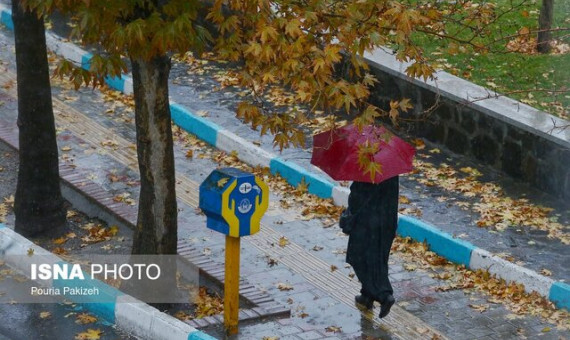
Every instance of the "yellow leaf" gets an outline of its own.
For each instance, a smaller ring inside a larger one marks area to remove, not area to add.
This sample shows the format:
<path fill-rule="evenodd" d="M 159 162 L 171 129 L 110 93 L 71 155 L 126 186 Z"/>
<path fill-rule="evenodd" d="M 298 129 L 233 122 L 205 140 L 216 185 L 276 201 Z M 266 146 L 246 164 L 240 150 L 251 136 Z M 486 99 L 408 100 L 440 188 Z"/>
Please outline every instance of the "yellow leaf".
<path fill-rule="evenodd" d="M 227 178 L 223 178 L 217 181 L 217 186 L 221 188 L 223 188 L 226 184 L 228 182 L 229 178 L 225 177 Z"/>
<path fill-rule="evenodd" d="M 51 312 L 45 311 L 41 312 L 40 313 L 40 317 L 41 319 L 45 319 L 51 317 Z"/>
<path fill-rule="evenodd" d="M 403 98 L 399 103 L 399 108 L 404 112 L 408 112 L 409 109 L 413 108 L 413 106 L 414 105 L 410 104 L 410 99 L 408 98 Z"/>
<path fill-rule="evenodd" d="M 67 240 L 67 238 L 65 237 L 59 237 L 61 238 L 54 239 L 53 242 L 55 244 L 60 245 L 66 242 Z"/>
<path fill-rule="evenodd" d="M 89 329 L 85 332 L 83 332 L 76 334 L 75 339 L 78 340 L 99 340 L 103 332 L 99 329 L 95 330 L 93 329 Z"/>
<path fill-rule="evenodd" d="M 75 323 L 80 324 L 87 324 L 96 322 L 98 319 L 95 317 L 89 314 L 85 313 L 80 313 L 82 314 L 78 314 L 76 318 Z"/>
<path fill-rule="evenodd" d="M 29 248 L 27 251 L 27 255 L 30 256 L 32 256 L 34 254 L 34 250 L 33 248 Z"/>
<path fill-rule="evenodd" d="M 63 255 L 67 254 L 67 252 L 64 248 L 60 247 L 57 247 L 53 249 L 52 252 L 57 255 Z"/>
<path fill-rule="evenodd" d="M 333 326 L 329 326 L 325 328 L 325 331 L 328 332 L 337 333 L 342 332 L 342 327 Z"/>
<path fill-rule="evenodd" d="M 118 233 L 119 229 L 118 226 L 114 225 L 110 227 L 108 233 L 110 236 L 114 236 Z"/>
<path fill-rule="evenodd" d="M 286 291 L 293 290 L 293 287 L 291 285 L 283 283 L 278 283 L 277 286 L 278 289 L 282 291 Z"/>
<path fill-rule="evenodd" d="M 279 245 L 280 247 L 284 247 L 290 243 L 288 239 L 286 237 L 282 236 L 281 236 L 279 240 Z"/>
<path fill-rule="evenodd" d="M 186 153 L 186 158 L 193 158 L 193 150 L 188 150 Z"/>
<path fill-rule="evenodd" d="M 65 152 L 67 151 L 70 151 L 71 149 L 71 147 L 67 146 L 65 146 L 60 149 Z"/>

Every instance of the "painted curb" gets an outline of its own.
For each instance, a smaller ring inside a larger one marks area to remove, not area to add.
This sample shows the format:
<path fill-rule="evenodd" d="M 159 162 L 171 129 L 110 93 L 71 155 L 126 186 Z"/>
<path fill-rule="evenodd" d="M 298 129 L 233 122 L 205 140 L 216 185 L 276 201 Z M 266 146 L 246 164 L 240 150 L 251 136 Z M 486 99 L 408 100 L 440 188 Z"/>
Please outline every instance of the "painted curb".
<path fill-rule="evenodd" d="M 457 239 L 429 224 L 409 216 L 400 215 L 397 233 L 402 236 L 408 236 L 419 242 L 427 242 L 432 250 L 438 254 L 455 263 L 462 264 L 471 269 L 485 269 L 503 279 L 523 284 L 527 292 L 535 291 L 552 301 L 560 308 L 570 309 L 570 286 L 563 282 L 556 282 L 535 272 L 504 260 L 463 240 Z M 294 162 L 286 161 L 204 118 L 194 114 L 189 110 L 172 101 L 170 105 L 173 122 L 185 130 L 224 152 L 237 151 L 239 159 L 253 166 L 264 166 L 270 168 L 271 173 L 279 174 L 291 184 L 295 186 L 303 180 L 307 183 L 309 192 L 323 198 L 332 198 L 335 204 L 346 206 L 348 202 L 349 189 L 336 184 L 308 171 Z M 88 69 L 91 54 L 68 42 L 63 42 L 51 33 L 46 33 L 46 39 L 50 49 L 81 66 Z M 109 86 L 126 94 L 132 94 L 132 78 L 126 75 L 119 77 L 106 79 Z M 10 11 L 0 4 L 0 21 L 13 31 L 13 25 Z"/>
<path fill-rule="evenodd" d="M 81 302 L 74 300 L 74 295 L 66 296 L 70 300 L 77 302 L 94 314 L 139 338 L 153 340 L 181 340 L 194 339 L 213 340 L 214 338 L 175 318 L 158 310 L 143 302 L 123 293 L 101 281 L 89 278 L 85 280 L 72 279 L 67 281 L 62 279 L 35 281 L 49 288 L 61 288 L 65 286 L 92 288 L 97 288 L 110 299 L 116 302 L 98 303 L 94 301 L 85 302 L 83 296 Z M 29 257 L 37 260 L 40 255 L 42 263 L 55 264 L 67 263 L 62 259 L 18 234 L 11 229 L 0 223 L 0 253 L 4 255 L 20 255 L 17 262 L 13 261 L 14 257 L 8 256 L 6 261 L 11 267 L 21 270 L 30 270 L 30 262 L 25 260 L 29 249 L 33 249 L 33 255 Z"/>

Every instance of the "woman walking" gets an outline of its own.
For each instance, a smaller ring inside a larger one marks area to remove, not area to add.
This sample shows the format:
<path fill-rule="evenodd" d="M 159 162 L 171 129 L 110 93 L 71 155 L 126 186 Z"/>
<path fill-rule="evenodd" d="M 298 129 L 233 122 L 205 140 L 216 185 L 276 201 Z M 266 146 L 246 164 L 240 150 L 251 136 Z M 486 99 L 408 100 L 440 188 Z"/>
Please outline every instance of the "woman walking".
<path fill-rule="evenodd" d="M 372 309 L 374 300 L 381 304 L 380 318 L 386 317 L 394 303 L 393 290 L 388 277 L 388 260 L 392 243 L 395 237 L 398 215 L 399 177 L 395 176 L 377 184 L 361 182 L 355 182 L 351 185 L 348 206 L 349 211 L 353 216 L 352 227 L 350 231 L 346 260 L 353 268 L 362 285 L 361 294 L 355 297 L 356 303 L 368 309 Z"/>

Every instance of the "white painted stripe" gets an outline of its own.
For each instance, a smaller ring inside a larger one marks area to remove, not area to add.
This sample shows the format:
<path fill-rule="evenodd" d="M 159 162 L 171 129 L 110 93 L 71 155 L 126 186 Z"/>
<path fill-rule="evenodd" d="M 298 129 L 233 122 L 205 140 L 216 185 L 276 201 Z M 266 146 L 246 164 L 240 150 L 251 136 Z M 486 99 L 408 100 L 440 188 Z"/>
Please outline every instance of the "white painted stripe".
<path fill-rule="evenodd" d="M 145 336 L 150 334 L 153 316 L 156 309 L 128 295 L 123 295 L 118 297 L 115 306 L 115 323 L 119 328 L 139 337 Z"/>
<path fill-rule="evenodd" d="M 118 296 L 115 307 L 115 324 L 120 328 L 134 335 L 143 339 L 155 340 L 188 340 L 188 334 L 198 331 L 195 328 L 148 305 L 130 296 Z"/>
<path fill-rule="evenodd" d="M 226 152 L 237 151 L 239 159 L 251 165 L 256 166 L 269 167 L 271 159 L 277 157 L 259 147 L 227 130 L 218 130 L 217 135 L 216 143 L 215 147 Z"/>
<path fill-rule="evenodd" d="M 124 85 L 123 92 L 124 94 L 129 95 L 133 94 L 133 81 L 131 77 L 127 75 L 123 74 L 122 77 L 124 81 Z"/>
<path fill-rule="evenodd" d="M 337 185 L 333 187 L 332 194 L 332 198 L 334 202 L 335 205 L 340 206 L 348 206 L 348 197 L 350 193 L 350 189 L 339 185 Z"/>
<path fill-rule="evenodd" d="M 13 268 L 23 272 L 23 274 L 29 277 L 32 263 L 40 264 L 41 263 L 52 265 L 62 261 L 59 257 L 44 249 L 36 245 L 8 227 L 0 229 L 0 252 L 8 264 Z M 38 282 L 47 287 L 52 287 L 53 279 L 41 280 Z M 29 254 L 29 249 L 33 249 L 33 253 Z"/>
<path fill-rule="evenodd" d="M 60 37 L 50 32 L 46 32 L 46 41 L 47 45 L 52 52 L 65 58 L 72 62 L 78 66 L 81 66 L 82 62 L 82 56 L 88 53 L 76 45 L 71 43 L 62 41 Z"/>
<path fill-rule="evenodd" d="M 492 254 L 489 252 L 480 248 L 472 250 L 469 269 L 482 269 L 487 270 L 492 274 L 509 282 L 513 281 L 525 285 L 525 291 L 529 293 L 535 291 L 548 299 L 551 285 L 554 281 L 533 271 L 510 262 Z"/>

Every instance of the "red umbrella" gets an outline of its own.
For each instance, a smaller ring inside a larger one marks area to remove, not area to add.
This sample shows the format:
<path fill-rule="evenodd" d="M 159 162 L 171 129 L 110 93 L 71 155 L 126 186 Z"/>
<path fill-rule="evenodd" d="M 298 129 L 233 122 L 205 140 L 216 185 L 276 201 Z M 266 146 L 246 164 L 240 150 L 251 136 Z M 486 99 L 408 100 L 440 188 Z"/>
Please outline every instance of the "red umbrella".
<path fill-rule="evenodd" d="M 413 147 L 396 136 L 383 127 L 367 126 L 360 131 L 355 125 L 348 125 L 341 128 L 319 133 L 313 137 L 313 151 L 311 163 L 319 167 L 335 180 L 345 180 L 378 183 L 397 175 L 411 171 L 413 167 L 412 163 L 415 152 Z M 373 181 L 370 173 L 365 173 L 358 163 L 358 155 L 359 145 L 372 145 L 378 143 L 379 147 L 377 152 L 372 156 L 373 160 L 381 165 L 381 172 L 376 174 Z"/>

